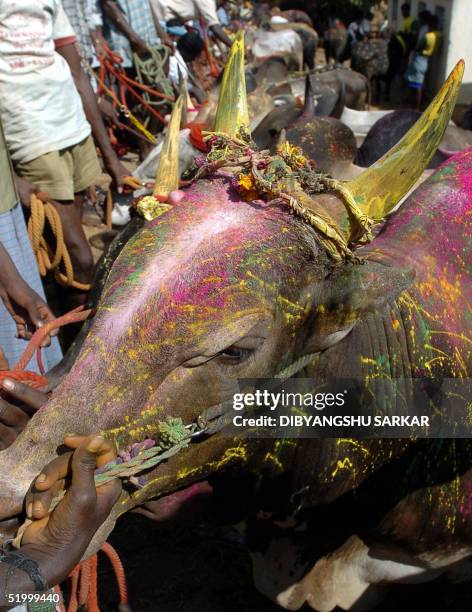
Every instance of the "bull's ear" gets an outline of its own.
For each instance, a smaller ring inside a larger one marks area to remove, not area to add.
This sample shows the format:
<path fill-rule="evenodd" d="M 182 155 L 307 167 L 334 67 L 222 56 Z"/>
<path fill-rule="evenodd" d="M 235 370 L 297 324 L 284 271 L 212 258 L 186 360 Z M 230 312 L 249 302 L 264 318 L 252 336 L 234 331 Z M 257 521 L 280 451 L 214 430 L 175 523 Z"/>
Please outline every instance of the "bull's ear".
<path fill-rule="evenodd" d="M 393 268 L 374 262 L 368 261 L 363 264 L 349 264 L 336 271 L 322 282 L 314 287 L 309 298 L 312 304 L 312 314 L 309 327 L 309 332 L 303 347 L 303 353 L 317 352 L 328 348 L 343 339 L 352 329 L 363 314 L 379 310 L 397 297 L 412 284 L 415 274 L 413 270 Z"/>

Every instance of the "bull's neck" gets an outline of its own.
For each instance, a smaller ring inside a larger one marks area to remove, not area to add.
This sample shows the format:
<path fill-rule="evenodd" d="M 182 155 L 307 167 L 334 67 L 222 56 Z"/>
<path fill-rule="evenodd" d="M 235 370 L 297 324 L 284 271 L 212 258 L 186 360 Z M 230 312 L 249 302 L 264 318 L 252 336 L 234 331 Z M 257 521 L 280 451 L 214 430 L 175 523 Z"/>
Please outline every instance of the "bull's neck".
<path fill-rule="evenodd" d="M 390 380 L 394 379 L 407 390 L 412 378 L 416 375 L 412 360 L 414 352 L 414 333 L 421 333 L 421 325 L 414 331 L 406 319 L 403 305 L 393 301 L 381 311 L 366 315 L 344 340 L 322 353 L 315 370 L 306 374 L 319 380 L 340 379 L 344 378 L 364 381 L 366 385 L 380 378 Z M 340 439 L 327 439 L 319 441 L 307 440 L 308 446 L 300 444 L 300 454 L 309 453 L 311 465 L 315 466 L 307 480 L 306 461 L 302 460 L 303 471 L 295 467 L 294 489 L 303 489 L 309 479 L 310 484 L 306 497 L 306 503 L 314 505 L 335 499 L 347 492 L 354 489 L 388 462 L 406 451 L 412 441 L 406 440 L 386 440 L 372 439 L 362 440 Z M 405 404 L 400 401 L 406 394 L 394 392 L 384 407 L 386 415 L 405 414 Z"/>

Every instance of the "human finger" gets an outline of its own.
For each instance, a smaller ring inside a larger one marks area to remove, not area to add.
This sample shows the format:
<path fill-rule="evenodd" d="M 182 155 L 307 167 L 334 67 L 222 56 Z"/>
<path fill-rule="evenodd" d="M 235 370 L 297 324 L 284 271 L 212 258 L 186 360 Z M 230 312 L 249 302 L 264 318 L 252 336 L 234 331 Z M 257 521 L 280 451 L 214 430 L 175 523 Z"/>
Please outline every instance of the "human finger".
<path fill-rule="evenodd" d="M 8 427 L 16 429 L 19 433 L 26 425 L 29 419 L 28 415 L 24 411 L 17 407 L 9 403 L 2 399 L 0 399 L 0 422 Z"/>
<path fill-rule="evenodd" d="M 33 409 L 35 411 L 45 404 L 48 400 L 47 394 L 18 381 L 15 381 L 9 378 L 5 378 L 0 385 L 14 398 L 21 401 L 29 408 Z"/>
<path fill-rule="evenodd" d="M 17 436 L 16 432 L 12 428 L 0 423 L 0 449 L 3 450 L 9 447 L 15 440 Z"/>

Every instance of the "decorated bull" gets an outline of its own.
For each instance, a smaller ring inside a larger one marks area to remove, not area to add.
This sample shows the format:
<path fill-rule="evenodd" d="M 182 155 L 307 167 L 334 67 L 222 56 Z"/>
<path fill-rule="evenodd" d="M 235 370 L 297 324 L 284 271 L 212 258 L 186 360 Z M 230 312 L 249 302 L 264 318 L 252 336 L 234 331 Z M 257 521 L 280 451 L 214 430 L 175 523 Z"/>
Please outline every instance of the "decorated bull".
<path fill-rule="evenodd" d="M 400 140 L 421 116 L 421 112 L 410 109 L 389 112 L 375 122 L 372 126 L 357 153 L 355 163 L 363 167 L 367 167 L 374 163 Z M 466 129 L 449 124 L 438 148 L 428 165 L 431 169 L 436 168 L 454 153 L 465 149 L 472 145 L 472 132 Z M 367 115 L 373 111 L 367 111 Z"/>
<path fill-rule="evenodd" d="M 362 74 L 368 79 L 373 99 L 378 102 L 380 98 L 380 80 L 386 80 L 389 67 L 388 44 L 386 40 L 381 39 L 367 39 L 359 42 L 353 47 L 351 65 L 354 70 Z"/>
<path fill-rule="evenodd" d="M 313 93 L 310 75 L 306 77 L 305 100 L 303 112 L 292 124 L 288 126 L 283 137 L 292 145 L 301 149 L 304 155 L 309 158 L 313 169 L 319 173 L 326 173 L 338 178 L 347 176 L 357 151 L 356 139 L 351 129 L 337 119 L 330 117 L 324 117 L 316 116 Z"/>
<path fill-rule="evenodd" d="M 248 119 L 243 74 L 243 43 L 236 40 L 225 72 L 214 133 L 208 134 L 209 155 L 196 161 L 195 179 L 182 192 L 178 190 L 176 134 L 179 130 L 181 103 L 176 106 L 160 163 L 154 200 L 166 210 L 133 237 L 114 263 L 85 343 L 72 370 L 13 445 L 0 454 L 0 511 L 3 518 L 21 513 L 23 498 L 33 478 L 57 453 L 65 433 L 101 431 L 125 453 L 139 442 L 158 439 L 179 417 L 191 433 L 174 456 L 128 482 L 105 527 L 96 535 L 95 547 L 105 539 L 119 515 L 154 498 L 171 499 L 172 495 L 231 467 L 271 478 L 285 476 L 285 505 L 295 514 L 332 502 L 390 470 L 391 496 L 382 498 L 382 511 L 368 517 L 377 520 L 368 534 L 354 528 L 343 544 L 318 558 L 308 558 L 300 576 L 292 573 L 288 582 L 263 586 L 265 591 L 290 610 L 307 603 L 315 610 L 349 609 L 369 590 L 394 581 L 432 578 L 472 553 L 470 448 L 465 440 L 438 451 L 433 441 L 395 440 L 287 440 L 253 439 L 221 435 L 218 425 L 223 405 L 238 378 L 271 377 L 280 371 L 305 372 L 316 378 L 343 376 L 361 379 L 377 378 L 410 380 L 427 375 L 465 377 L 470 369 L 472 343 L 467 333 L 470 310 L 470 227 L 472 154 L 468 150 L 438 171 L 378 232 L 373 223 L 382 222 L 420 174 L 439 143 L 450 116 L 460 84 L 464 64 L 459 63 L 423 117 L 395 148 L 354 181 L 344 184 L 314 172 L 300 151 L 286 142 L 275 156 L 255 150 L 247 136 Z M 412 465 L 430 467 L 427 480 L 416 479 Z M 389 397 L 393 414 L 401 397 Z"/>

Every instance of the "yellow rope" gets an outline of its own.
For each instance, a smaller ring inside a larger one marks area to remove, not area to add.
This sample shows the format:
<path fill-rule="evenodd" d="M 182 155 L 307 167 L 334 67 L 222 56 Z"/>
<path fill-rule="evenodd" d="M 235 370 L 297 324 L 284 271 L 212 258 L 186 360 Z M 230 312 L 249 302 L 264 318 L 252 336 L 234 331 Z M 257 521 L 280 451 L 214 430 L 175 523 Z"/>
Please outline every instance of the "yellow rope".
<path fill-rule="evenodd" d="M 32 194 L 30 202 L 31 214 L 28 223 L 28 234 L 38 265 L 41 276 L 45 276 L 50 271 L 54 272 L 56 280 L 60 284 L 87 292 L 91 289 L 91 285 L 78 282 L 74 278 L 74 270 L 68 250 L 64 240 L 62 224 L 58 212 L 50 202 L 41 200 L 37 195 Z M 48 222 L 56 243 L 54 252 L 47 243 L 43 233 Z M 64 272 L 60 269 L 62 265 Z"/>

